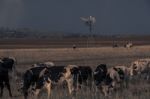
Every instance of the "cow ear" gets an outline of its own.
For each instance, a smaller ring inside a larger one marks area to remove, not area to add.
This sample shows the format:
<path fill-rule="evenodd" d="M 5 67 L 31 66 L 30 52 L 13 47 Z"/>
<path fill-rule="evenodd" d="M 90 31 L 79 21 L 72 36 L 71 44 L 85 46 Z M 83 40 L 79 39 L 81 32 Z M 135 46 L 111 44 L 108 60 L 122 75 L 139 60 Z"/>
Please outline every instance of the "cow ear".
<path fill-rule="evenodd" d="M 114 67 L 112 68 L 116 71 L 118 71 L 118 69 Z"/>
<path fill-rule="evenodd" d="M 137 69 L 137 68 L 136 64 L 133 64 L 133 69 Z"/>

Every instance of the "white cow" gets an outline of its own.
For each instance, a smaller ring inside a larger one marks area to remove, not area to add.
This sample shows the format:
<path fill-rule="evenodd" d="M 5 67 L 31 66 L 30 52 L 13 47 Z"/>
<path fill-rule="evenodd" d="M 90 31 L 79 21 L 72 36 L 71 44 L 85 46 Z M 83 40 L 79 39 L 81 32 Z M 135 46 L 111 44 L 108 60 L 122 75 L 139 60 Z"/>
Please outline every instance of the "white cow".
<path fill-rule="evenodd" d="M 149 78 L 150 80 L 150 58 L 145 58 L 147 59 L 139 59 L 131 63 L 131 68 L 130 66 L 131 70 L 131 75 L 133 76 L 134 75 L 138 75 L 145 74 L 146 76 L 147 81 Z"/>
<path fill-rule="evenodd" d="M 129 48 L 133 47 L 133 43 L 129 42 L 128 43 L 124 45 L 124 47 Z"/>

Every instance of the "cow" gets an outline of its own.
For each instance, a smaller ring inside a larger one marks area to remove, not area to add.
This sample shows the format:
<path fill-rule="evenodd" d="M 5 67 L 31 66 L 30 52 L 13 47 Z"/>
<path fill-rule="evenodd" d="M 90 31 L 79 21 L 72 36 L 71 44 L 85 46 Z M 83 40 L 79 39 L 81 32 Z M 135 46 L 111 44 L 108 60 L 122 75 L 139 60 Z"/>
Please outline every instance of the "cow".
<path fill-rule="evenodd" d="M 37 95 L 38 96 L 40 92 L 41 91 L 44 89 L 47 91 L 47 99 L 49 99 L 51 91 L 52 85 L 52 80 L 50 78 L 49 71 L 46 67 L 45 69 L 43 69 L 40 75 L 38 80 L 37 81 L 34 89 L 32 89 L 33 93 L 34 91 L 35 99 L 38 99 Z"/>
<path fill-rule="evenodd" d="M 124 46 L 125 48 L 129 48 L 133 47 L 133 43 L 129 42 L 127 42 Z"/>
<path fill-rule="evenodd" d="M 93 77 L 93 72 L 90 66 L 78 66 L 77 70 L 78 68 L 78 88 L 82 88 L 83 85 L 84 87 L 84 85 L 89 87 L 91 91 L 93 78 L 92 75 Z"/>
<path fill-rule="evenodd" d="M 70 82 L 70 78 L 73 78 L 72 74 L 76 74 L 75 73 L 73 69 L 73 65 L 68 65 L 70 66 L 59 66 L 43 67 L 35 67 L 28 70 L 26 72 L 24 75 L 24 80 L 23 89 L 22 87 L 24 94 L 24 98 L 27 99 L 29 89 L 31 86 L 35 85 L 34 88 L 32 87 L 33 95 L 34 93 L 35 97 L 37 97 L 39 93 L 42 89 L 47 89 L 48 94 L 48 98 L 50 95 L 51 89 L 52 88 L 56 86 L 54 85 L 59 85 L 64 83 L 64 81 L 66 81 L 68 86 L 69 91 L 71 94 L 71 90 L 70 92 L 73 82 L 71 85 Z M 50 86 L 51 88 L 49 88 Z"/>
<path fill-rule="evenodd" d="M 92 69 L 88 66 L 82 66 L 72 65 L 68 65 L 63 68 L 59 69 L 58 70 L 58 66 L 52 67 L 49 69 L 50 75 L 49 73 L 50 77 L 49 77 L 52 83 L 52 86 L 57 83 L 57 82 L 62 83 L 65 81 L 67 83 L 68 91 L 69 89 L 69 94 L 73 94 L 71 93 L 76 92 L 77 89 L 83 85 L 90 86 L 90 88 L 92 87 L 92 83 L 91 82 L 93 81 L 91 81 L 92 79 Z M 57 68 L 57 71 L 53 69 Z"/>
<path fill-rule="evenodd" d="M 124 79 L 124 74 L 122 70 L 120 69 L 119 71 L 112 67 L 110 68 L 108 68 L 106 77 L 103 83 L 104 85 L 108 86 L 108 90 L 107 91 L 108 93 L 113 90 L 115 90 L 121 87 L 120 86 L 122 79 Z M 106 97 L 107 95 L 107 93 L 103 93 L 105 94 Z"/>
<path fill-rule="evenodd" d="M 52 62 L 44 62 L 42 63 L 37 63 L 32 65 L 32 67 L 40 67 L 38 66 L 43 67 L 49 67 L 54 66 L 56 65 Z"/>
<path fill-rule="evenodd" d="M 9 73 L 10 71 L 14 71 L 15 69 L 15 65 L 16 61 L 15 58 L 11 57 L 3 57 L 5 58 L 1 58 L 0 61 L 0 89 L 1 87 L 0 97 L 4 96 L 3 95 L 3 91 L 5 84 L 9 92 L 9 96 L 12 97 L 12 95 L 9 79 Z"/>
<path fill-rule="evenodd" d="M 96 86 L 98 86 L 105 78 L 107 73 L 107 69 L 106 64 L 101 64 L 97 66 L 94 72 L 94 76 L 93 74 L 94 78 L 94 81 Z"/>
<path fill-rule="evenodd" d="M 25 99 L 27 99 L 28 95 L 28 92 L 32 85 L 33 87 L 39 79 L 41 74 L 42 74 L 42 70 L 44 72 L 46 68 L 47 67 L 34 67 L 32 68 L 31 68 L 27 70 L 26 71 L 23 76 L 23 87 L 21 88 L 23 92 L 24 96 Z"/>
<path fill-rule="evenodd" d="M 88 66 L 82 66 L 73 65 L 69 65 L 65 66 L 60 66 L 62 67 L 57 66 L 49 67 L 48 69 L 48 73 L 43 74 L 48 76 L 43 76 L 36 85 L 35 90 L 35 96 L 37 97 L 39 93 L 42 89 L 48 89 L 47 87 L 51 86 L 51 87 L 58 84 L 58 85 L 61 84 L 62 86 L 63 82 L 66 82 L 67 83 L 67 87 L 68 87 L 69 94 L 74 95 L 76 92 L 78 88 L 80 86 L 84 84 L 87 85 L 91 82 L 92 74 L 92 69 Z M 51 89 L 50 89 L 48 93 L 48 97 L 50 95 Z M 77 85 L 79 84 L 79 86 Z"/>
<path fill-rule="evenodd" d="M 73 94 L 74 95 L 77 89 L 77 85 L 78 79 L 79 70 L 77 65 L 67 65 L 64 69 L 63 73 L 62 71 L 63 79 L 66 81 L 69 92 L 69 94 Z"/>
<path fill-rule="evenodd" d="M 106 64 L 100 64 L 102 65 L 98 65 L 94 72 L 94 80 L 97 87 L 98 88 L 99 88 L 103 95 L 104 94 L 106 96 L 113 90 L 117 89 L 118 85 L 118 83 L 119 85 L 121 80 L 120 76 L 121 77 L 120 75 L 123 75 L 123 72 L 119 71 L 119 74 L 117 70 L 116 72 L 116 69 L 112 67 L 113 68 L 107 68 Z"/>
<path fill-rule="evenodd" d="M 131 76 L 135 75 L 139 75 L 140 77 L 140 75 L 145 74 L 145 77 L 148 81 L 150 78 L 150 58 L 147 58 L 143 59 L 139 59 L 131 63 L 131 68 L 130 66 L 131 70 Z"/>
<path fill-rule="evenodd" d="M 78 66 L 75 65 L 69 65 L 65 66 L 56 66 L 48 67 L 47 69 L 38 80 L 34 89 L 34 94 L 36 99 L 38 95 L 42 89 L 47 89 L 48 95 L 48 99 L 49 97 L 51 92 L 51 88 L 52 89 L 54 85 L 62 85 L 65 81 L 67 84 L 67 86 L 70 94 L 72 94 L 76 87 L 75 88 L 76 84 L 75 86 L 76 83 L 75 83 L 77 80 L 77 75 L 78 71 L 76 67 Z"/>
<path fill-rule="evenodd" d="M 131 68 L 126 66 L 120 65 L 112 67 L 118 72 L 121 80 L 123 84 L 125 84 L 126 89 L 128 87 L 128 83 L 131 77 Z"/>

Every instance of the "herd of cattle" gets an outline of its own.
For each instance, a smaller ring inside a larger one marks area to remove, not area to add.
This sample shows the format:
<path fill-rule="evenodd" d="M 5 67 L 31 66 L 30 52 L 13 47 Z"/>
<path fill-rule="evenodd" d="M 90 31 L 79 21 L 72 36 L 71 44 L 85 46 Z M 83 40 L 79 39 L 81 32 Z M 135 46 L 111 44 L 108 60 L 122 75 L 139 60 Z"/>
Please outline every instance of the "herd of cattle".
<path fill-rule="evenodd" d="M 29 94 L 32 93 L 36 98 L 37 99 L 38 94 L 44 89 L 46 89 L 48 94 L 48 98 L 50 97 L 51 89 L 58 85 L 67 86 L 69 94 L 74 95 L 81 89 L 82 89 L 85 85 L 88 90 L 92 90 L 93 86 L 98 90 L 105 96 L 107 96 L 113 92 L 113 91 L 118 89 L 122 87 L 128 87 L 128 81 L 133 78 L 134 75 L 140 75 L 144 74 L 146 79 L 146 80 L 150 80 L 150 58 L 145 58 L 147 59 L 138 59 L 131 63 L 131 66 L 127 67 L 128 66 L 118 66 L 110 67 L 108 68 L 106 64 L 102 64 L 98 65 L 94 71 L 92 69 L 90 66 L 79 66 L 75 65 L 59 66 L 55 66 L 54 63 L 50 62 L 41 63 L 32 65 L 32 67 L 24 72 L 22 78 L 23 84 L 19 91 L 21 91 L 24 96 L 24 99 L 27 99 Z M 9 82 L 9 72 L 13 70 L 15 75 L 16 70 L 15 67 L 16 62 L 15 58 L 5 57 L 7 58 L 1 58 L 0 61 L 0 89 L 1 87 L 0 97 L 4 96 L 3 95 L 3 90 L 5 85 L 6 86 L 9 92 L 10 97 L 12 97 L 11 88 Z"/>

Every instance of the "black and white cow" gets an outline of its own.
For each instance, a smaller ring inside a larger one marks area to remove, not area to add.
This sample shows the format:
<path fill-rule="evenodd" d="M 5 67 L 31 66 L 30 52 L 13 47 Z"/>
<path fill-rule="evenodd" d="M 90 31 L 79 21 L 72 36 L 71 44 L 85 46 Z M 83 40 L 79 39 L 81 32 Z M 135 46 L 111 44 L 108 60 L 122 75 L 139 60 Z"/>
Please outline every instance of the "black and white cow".
<path fill-rule="evenodd" d="M 33 87 L 35 84 L 36 86 L 36 83 L 45 71 L 47 68 L 45 67 L 34 67 L 30 69 L 25 72 L 23 76 L 23 87 L 21 88 L 23 92 L 24 96 L 25 99 L 27 99 L 29 89 Z"/>
<path fill-rule="evenodd" d="M 106 96 L 113 90 L 116 89 L 119 84 L 120 84 L 122 78 L 123 80 L 124 78 L 124 74 L 122 70 L 120 69 L 121 70 L 111 67 L 113 68 L 107 68 L 106 64 L 102 64 L 98 66 L 97 67 L 94 72 L 94 80 L 97 87 L 98 88 L 99 88 L 102 93 Z"/>
<path fill-rule="evenodd" d="M 69 90 L 69 94 L 74 94 L 77 90 L 79 86 L 85 85 L 89 85 L 91 88 L 92 73 L 92 69 L 88 66 L 80 66 L 72 65 L 68 65 L 66 66 L 54 66 L 47 68 L 48 72 L 46 71 L 42 77 L 43 78 L 40 78 L 36 85 L 34 92 L 35 92 L 35 96 L 37 97 L 39 93 L 42 89 L 47 89 L 49 88 L 47 87 L 51 87 L 55 85 L 63 85 L 64 80 L 67 84 L 68 90 Z M 51 88 L 50 89 L 50 90 L 46 90 L 48 91 L 48 98 L 50 95 L 51 89 Z"/>
<path fill-rule="evenodd" d="M 1 87 L 0 97 L 4 96 L 3 95 L 3 91 L 5 84 L 9 92 L 9 96 L 12 97 L 12 95 L 9 79 L 9 71 L 11 71 L 16 68 L 15 67 L 14 65 L 16 61 L 15 58 L 7 57 L 0 59 L 0 89 Z"/>
<path fill-rule="evenodd" d="M 40 89 L 45 89 L 48 85 L 48 87 L 50 86 L 52 87 L 54 85 L 61 84 L 63 85 L 64 80 L 67 84 L 68 89 L 69 93 L 69 94 L 73 94 L 73 96 L 76 91 L 78 87 L 78 83 L 80 80 L 80 84 L 87 82 L 85 81 L 88 80 L 89 77 L 87 75 L 89 74 L 85 75 L 85 72 L 86 74 L 89 70 L 89 67 L 88 69 L 84 71 L 83 68 L 88 68 L 86 67 L 79 67 L 75 65 L 68 65 L 66 66 L 57 66 L 49 67 L 48 69 L 48 73 L 45 72 L 44 76 L 41 78 L 35 88 L 35 93 L 36 97 L 37 97 L 39 93 L 42 90 Z M 49 95 L 51 91 L 51 88 L 48 93 Z M 80 78 L 79 76 L 80 74 Z"/>
<path fill-rule="evenodd" d="M 25 99 L 27 99 L 28 93 L 30 88 L 32 88 L 32 90 L 35 95 L 35 97 L 37 97 L 39 93 L 42 89 L 47 89 L 48 95 L 49 98 L 50 94 L 51 88 L 59 84 L 63 83 L 66 79 L 64 76 L 65 73 L 67 73 L 65 69 L 66 66 L 53 66 L 49 67 L 34 67 L 26 71 L 24 75 L 24 80 L 23 89 L 22 87 Z M 32 87 L 34 84 L 34 88 Z"/>
<path fill-rule="evenodd" d="M 122 86 L 127 88 L 128 86 L 129 80 L 131 79 L 131 75 L 132 69 L 131 68 L 126 66 L 121 65 L 119 66 L 114 66 L 114 70 L 115 68 L 116 72 L 117 70 L 120 76 L 121 81 L 122 81 L 124 86 Z"/>

